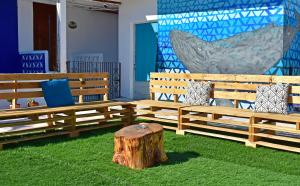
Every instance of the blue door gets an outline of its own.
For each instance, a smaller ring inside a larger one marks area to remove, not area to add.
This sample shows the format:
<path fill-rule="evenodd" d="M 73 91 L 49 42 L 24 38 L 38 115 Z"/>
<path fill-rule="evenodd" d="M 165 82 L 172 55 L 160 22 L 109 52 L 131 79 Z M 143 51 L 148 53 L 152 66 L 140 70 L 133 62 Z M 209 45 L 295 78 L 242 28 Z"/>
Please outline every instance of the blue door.
<path fill-rule="evenodd" d="M 156 70 L 157 52 L 158 47 L 157 30 L 157 23 L 147 23 L 143 24 L 137 24 L 135 28 L 135 39 L 135 81 L 140 81 L 144 82 L 149 80 L 150 71 L 151 72 L 155 72 Z"/>

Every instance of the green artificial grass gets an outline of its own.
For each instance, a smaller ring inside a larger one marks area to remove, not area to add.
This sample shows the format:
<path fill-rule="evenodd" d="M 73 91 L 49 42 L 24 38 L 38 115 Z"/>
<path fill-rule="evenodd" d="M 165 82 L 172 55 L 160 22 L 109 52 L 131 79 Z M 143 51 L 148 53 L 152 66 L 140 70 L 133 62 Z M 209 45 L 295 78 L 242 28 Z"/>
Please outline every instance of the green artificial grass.
<path fill-rule="evenodd" d="M 257 149 L 247 148 L 241 143 L 193 135 L 178 136 L 173 132 L 165 131 L 165 149 L 170 160 L 164 164 L 143 170 L 131 170 L 125 167 L 112 163 L 113 149 L 113 135 L 117 128 L 114 128 L 84 133 L 79 138 L 73 139 L 65 137 L 60 137 L 20 144 L 15 146 L 11 146 L 7 149 L 0 152 L 0 186 L 13 185 L 110 185 L 300 185 L 300 155 L 288 152 L 274 150 L 261 147 Z"/>

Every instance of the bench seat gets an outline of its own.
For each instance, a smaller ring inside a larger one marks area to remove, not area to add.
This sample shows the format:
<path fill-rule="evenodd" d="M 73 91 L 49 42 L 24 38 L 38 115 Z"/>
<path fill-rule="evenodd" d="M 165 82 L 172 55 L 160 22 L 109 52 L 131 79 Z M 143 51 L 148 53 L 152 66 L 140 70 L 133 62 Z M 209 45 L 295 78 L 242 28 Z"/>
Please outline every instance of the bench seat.
<path fill-rule="evenodd" d="M 77 104 L 73 106 L 69 106 L 52 108 L 43 107 L 39 108 L 24 109 L 10 110 L 0 111 L 0 119 L 13 118 L 17 118 L 29 116 L 34 115 L 40 115 L 51 114 L 67 112 L 72 111 L 83 111 L 97 109 L 110 107 L 119 106 L 127 106 L 130 104 L 123 102 L 110 102 L 106 101 L 104 102 L 93 102 L 87 103 Z"/>

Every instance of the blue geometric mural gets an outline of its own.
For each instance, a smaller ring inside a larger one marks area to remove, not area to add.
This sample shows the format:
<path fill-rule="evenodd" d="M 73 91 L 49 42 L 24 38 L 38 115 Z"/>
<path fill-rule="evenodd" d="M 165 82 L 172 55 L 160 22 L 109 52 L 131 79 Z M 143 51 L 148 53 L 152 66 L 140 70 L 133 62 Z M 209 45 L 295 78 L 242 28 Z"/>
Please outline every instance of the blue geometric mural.
<path fill-rule="evenodd" d="M 185 72 L 222 73 L 236 73 L 290 75 L 299 75 L 300 73 L 300 5 L 299 0 L 193 0 L 158 0 L 159 27 L 158 36 L 159 51 L 158 56 L 158 70 L 161 72 L 175 72 L 180 73 Z"/>

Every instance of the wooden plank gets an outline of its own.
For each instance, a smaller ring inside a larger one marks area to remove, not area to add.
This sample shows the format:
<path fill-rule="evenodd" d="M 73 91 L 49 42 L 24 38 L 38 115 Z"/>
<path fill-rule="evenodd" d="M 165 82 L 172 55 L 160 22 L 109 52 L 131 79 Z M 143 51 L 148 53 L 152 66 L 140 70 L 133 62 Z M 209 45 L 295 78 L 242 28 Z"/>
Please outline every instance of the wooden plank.
<path fill-rule="evenodd" d="M 26 98 L 34 98 L 43 97 L 43 95 L 44 95 L 42 91 L 33 91 L 29 92 L 16 92 L 4 93 L 0 93 L 0 99 L 12 99 L 17 98 L 15 99 Z M 106 88 L 94 88 L 90 89 L 75 89 L 71 90 L 73 96 L 86 95 L 94 95 L 103 94 L 107 94 L 109 90 Z"/>
<path fill-rule="evenodd" d="M 254 142 L 258 145 L 272 148 L 283 150 L 294 152 L 300 153 L 300 148 L 294 147 L 283 145 L 275 144 L 267 142 L 261 141 L 256 141 L 258 142 Z"/>
<path fill-rule="evenodd" d="M 92 89 L 78 89 L 72 90 L 72 94 L 73 96 L 86 95 L 94 95 L 103 94 L 107 94 L 109 90 L 106 88 L 94 88 Z"/>
<path fill-rule="evenodd" d="M 31 133 L 29 134 L 40 133 L 43 131 L 58 129 L 66 128 L 72 126 L 64 123 L 58 123 L 57 125 L 49 127 L 49 126 L 44 127 L 32 128 L 24 130 L 20 130 L 5 132 L 0 133 L 0 137 L 8 137 L 12 136 L 16 137 L 25 135 Z"/>
<path fill-rule="evenodd" d="M 152 117 L 144 116 L 137 116 L 138 119 L 141 119 L 153 121 L 157 121 L 161 122 L 170 123 L 178 124 L 178 121 L 177 120 L 165 119 Z"/>
<path fill-rule="evenodd" d="M 224 81 L 243 82 L 271 82 L 272 78 L 272 76 L 264 75 L 247 75 L 227 74 L 195 74 L 177 73 L 151 73 L 150 78 L 153 79 L 161 78 L 180 79 L 187 79 L 213 81 Z"/>
<path fill-rule="evenodd" d="M 189 130 L 185 130 L 183 131 L 188 132 L 190 133 L 202 135 L 212 137 L 226 139 L 234 141 L 245 142 L 246 142 L 246 139 L 245 138 L 241 138 L 232 136 L 225 135 L 212 133 L 200 131 L 194 130 L 187 129 Z"/>
<path fill-rule="evenodd" d="M 256 136 L 266 138 L 279 140 L 283 141 L 287 141 L 296 143 L 300 143 L 300 139 L 298 138 L 297 138 L 282 136 L 275 135 L 263 133 L 255 133 L 257 134 L 253 134 Z"/>
<path fill-rule="evenodd" d="M 245 118 L 249 118 L 253 116 L 254 112 L 248 109 L 239 109 L 230 107 L 216 106 L 191 106 L 189 107 L 183 107 L 182 110 L 193 112 L 207 113 L 216 114 L 220 114 L 224 116 L 233 116 Z"/>
<path fill-rule="evenodd" d="M 101 124 L 105 123 L 109 121 L 114 121 L 112 120 L 121 119 L 119 118 L 112 118 L 109 120 L 108 120 L 104 118 L 105 119 L 93 119 L 82 121 L 78 121 L 76 122 L 76 126 L 82 126 L 91 125 L 96 123 Z"/>
<path fill-rule="evenodd" d="M 182 87 L 187 87 L 188 85 L 187 81 L 176 81 L 160 80 L 151 80 L 150 82 L 150 86 L 166 86 L 175 87 L 173 86 Z"/>
<path fill-rule="evenodd" d="M 7 127 L 14 127 L 19 126 L 32 125 L 42 123 L 53 122 L 63 120 L 70 119 L 72 118 L 68 116 L 65 116 L 61 117 L 56 117 L 52 118 L 42 119 L 31 121 L 23 121 L 11 123 L 5 123 L 0 125 L 0 128 Z"/>
<path fill-rule="evenodd" d="M 110 74 L 102 72 L 104 73 L 65 73 L 41 74 L 0 74 L 0 81 L 4 81 L 23 80 L 39 80 L 56 79 L 67 78 L 71 79 L 75 79 L 84 78 L 84 79 L 91 78 L 109 78 L 109 75 Z"/>
<path fill-rule="evenodd" d="M 77 128 L 76 131 L 79 132 L 83 132 L 87 131 L 100 129 L 114 127 L 120 126 L 123 124 L 120 122 L 116 122 L 118 123 L 107 123 L 103 125 L 98 125 L 100 124 L 85 127 L 81 128 Z"/>
<path fill-rule="evenodd" d="M 53 108 L 33 109 L 27 109 L 18 111 L 10 112 L 12 111 L 0 112 L 0 118 L 13 118 L 26 117 L 32 115 L 44 115 L 56 113 L 63 113 L 65 112 L 74 110 L 75 111 L 79 111 L 94 110 L 98 108 L 108 107 L 121 106 L 125 105 L 129 105 L 129 103 L 123 102 L 93 102 L 91 103 L 79 104 L 72 106 L 61 107 Z"/>
<path fill-rule="evenodd" d="M 129 102 L 134 105 L 145 106 L 149 106 L 161 108 L 172 109 L 177 109 L 181 107 L 186 107 L 191 105 L 181 103 L 177 103 L 165 101 L 149 100 L 142 100 L 138 101 L 135 101 Z"/>
<path fill-rule="evenodd" d="M 214 89 L 218 89 L 235 90 L 256 91 L 257 87 L 263 85 L 267 85 L 265 84 L 259 83 L 261 84 L 256 83 L 254 84 L 250 82 L 251 83 L 237 82 L 212 82 Z M 150 81 L 150 85 L 151 87 L 162 88 L 175 88 L 173 87 L 186 88 L 188 85 L 188 83 L 187 83 L 189 79 L 185 80 L 178 81 L 170 80 L 152 80 Z M 295 94 L 299 94 L 300 92 L 300 86 L 290 86 L 290 93 Z"/>
<path fill-rule="evenodd" d="M 87 88 L 107 86 L 109 85 L 109 81 L 105 80 L 85 80 L 81 78 L 81 81 L 69 81 L 69 84 L 71 88 L 78 88 L 80 87 Z"/>
<path fill-rule="evenodd" d="M 192 127 L 201 128 L 206 129 L 219 131 L 231 133 L 246 135 L 249 135 L 249 132 L 247 131 L 238 130 L 234 129 L 231 129 L 220 127 L 211 126 L 198 124 L 190 123 L 182 123 L 182 125 L 184 125 Z"/>
<path fill-rule="evenodd" d="M 219 82 L 212 82 L 213 84 L 214 89 L 219 89 L 238 90 L 250 90 L 255 91 L 257 87 L 258 86 L 263 84 L 257 84 L 241 83 L 237 83 Z M 188 85 L 188 79 L 184 81 L 163 80 L 151 80 L 150 83 L 151 86 L 156 86 L 161 87 L 159 86 L 173 87 L 177 86 L 178 87 L 187 87 Z"/>
<path fill-rule="evenodd" d="M 276 121 L 283 121 L 297 123 L 295 122 L 300 122 L 300 116 L 298 115 L 291 114 L 287 115 L 272 113 L 255 113 L 257 112 L 253 113 L 253 116 L 257 118 L 266 119 L 268 119 Z"/>
<path fill-rule="evenodd" d="M 178 112 L 176 111 L 174 112 L 170 111 L 172 112 L 166 111 L 168 112 L 164 111 L 154 111 L 142 109 L 136 109 L 135 112 L 137 112 L 139 114 L 151 114 L 165 116 L 178 116 Z"/>
<path fill-rule="evenodd" d="M 202 121 L 215 123 L 226 124 L 238 126 L 242 126 L 249 127 L 249 123 L 246 122 L 236 121 L 228 119 L 213 119 L 205 117 L 200 116 L 196 116 L 188 114 L 189 115 L 184 115 L 181 117 L 188 119 L 193 119 L 198 121 Z"/>
<path fill-rule="evenodd" d="M 150 92 L 155 93 L 159 93 L 174 94 L 186 94 L 187 92 L 187 90 L 181 89 L 175 89 L 165 88 L 151 87 L 150 90 Z"/>
<path fill-rule="evenodd" d="M 95 113 L 79 114 L 76 115 L 76 118 L 80 118 L 93 117 L 100 116 L 106 114 L 108 115 L 113 114 L 123 114 L 128 112 L 128 110 L 110 110 L 112 111 L 108 111 L 104 113 L 98 113 L 100 112 Z"/>
<path fill-rule="evenodd" d="M 292 128 L 283 127 L 270 125 L 262 124 L 253 124 L 253 127 L 256 128 L 270 130 L 275 131 L 279 131 L 291 133 L 300 134 L 300 131 Z"/>
<path fill-rule="evenodd" d="M 274 76 L 276 75 L 272 76 L 272 83 L 280 83 L 295 84 L 299 84 L 300 80 L 300 76 Z"/>
<path fill-rule="evenodd" d="M 0 83 L 0 90 L 15 89 L 40 89 L 41 87 L 41 81 L 37 82 L 16 82 L 18 83 L 10 82 Z M 87 88 L 105 86 L 109 84 L 109 81 L 101 80 L 83 80 L 81 77 L 82 81 L 83 82 L 77 81 L 69 81 L 69 84 L 71 88 L 78 88 L 82 87 Z"/>

